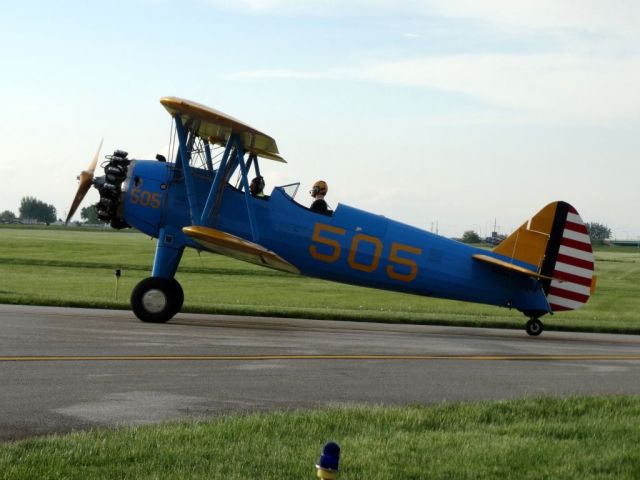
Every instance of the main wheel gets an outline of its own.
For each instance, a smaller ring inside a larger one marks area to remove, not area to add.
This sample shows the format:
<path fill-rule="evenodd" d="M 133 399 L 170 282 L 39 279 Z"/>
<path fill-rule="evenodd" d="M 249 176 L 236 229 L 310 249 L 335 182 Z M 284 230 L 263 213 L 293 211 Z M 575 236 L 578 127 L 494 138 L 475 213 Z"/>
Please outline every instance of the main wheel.
<path fill-rule="evenodd" d="M 171 280 L 174 290 L 176 296 L 175 309 L 174 315 L 180 311 L 184 301 L 184 293 L 182 288 L 179 282 L 173 278 Z"/>
<path fill-rule="evenodd" d="M 183 297 L 182 290 L 177 281 L 173 279 L 166 279 L 158 277 L 148 277 L 137 284 L 133 290 L 131 296 L 131 304 L 133 311 L 138 318 L 144 322 L 157 323 L 164 323 L 171 319 L 178 311 L 182 305 Z"/>
<path fill-rule="evenodd" d="M 542 333 L 544 328 L 542 322 L 536 318 L 532 318 L 526 322 L 525 328 L 527 333 L 531 336 L 538 336 Z"/>

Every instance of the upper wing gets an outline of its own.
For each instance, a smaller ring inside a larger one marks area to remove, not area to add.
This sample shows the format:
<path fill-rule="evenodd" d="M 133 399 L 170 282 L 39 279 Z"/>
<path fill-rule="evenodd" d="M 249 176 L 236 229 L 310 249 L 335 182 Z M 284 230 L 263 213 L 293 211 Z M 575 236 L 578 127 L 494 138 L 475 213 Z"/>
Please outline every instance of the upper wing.
<path fill-rule="evenodd" d="M 159 101 L 172 116 L 179 115 L 185 123 L 195 130 L 200 137 L 216 144 L 225 145 L 232 132 L 241 135 L 244 150 L 262 157 L 286 163 L 286 162 L 279 154 L 275 140 L 271 137 L 236 119 L 222 112 L 191 101 L 175 97 L 164 97 Z"/>

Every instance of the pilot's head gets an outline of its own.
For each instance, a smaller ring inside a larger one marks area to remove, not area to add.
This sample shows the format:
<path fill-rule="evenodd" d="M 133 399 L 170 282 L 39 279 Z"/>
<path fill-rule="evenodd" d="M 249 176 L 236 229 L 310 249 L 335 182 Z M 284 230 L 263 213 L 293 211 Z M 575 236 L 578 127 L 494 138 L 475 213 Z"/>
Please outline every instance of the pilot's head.
<path fill-rule="evenodd" d="M 252 179 L 249 189 L 251 194 L 255 196 L 255 195 L 259 195 L 262 194 L 265 186 L 265 182 L 262 176 L 258 176 Z"/>
<path fill-rule="evenodd" d="M 316 182 L 315 182 L 312 188 L 309 193 L 310 193 L 312 197 L 317 197 L 315 196 L 320 195 L 324 196 L 327 194 L 328 190 L 328 186 L 326 182 L 321 180 L 320 180 Z"/>

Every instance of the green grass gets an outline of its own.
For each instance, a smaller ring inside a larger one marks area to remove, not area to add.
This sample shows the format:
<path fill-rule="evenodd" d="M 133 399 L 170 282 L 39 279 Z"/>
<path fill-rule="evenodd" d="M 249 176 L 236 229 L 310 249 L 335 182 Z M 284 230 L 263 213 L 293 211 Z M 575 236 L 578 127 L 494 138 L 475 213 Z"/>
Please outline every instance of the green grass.
<path fill-rule="evenodd" d="M 197 312 L 359 320 L 521 328 L 526 319 L 519 312 L 495 307 L 395 293 L 345 285 L 273 271 L 217 255 L 197 252 L 187 249 L 176 277 L 185 289 L 185 312 Z M 156 242 L 140 234 L 127 231 L 72 229 L 39 229 L 23 227 L 19 228 L 0 228 L 0 303 L 73 306 L 129 309 L 129 294 L 138 281 L 149 275 Z M 544 317 L 545 326 L 549 329 L 640 333 L 637 313 L 640 309 L 640 253 L 639 249 L 620 247 L 596 249 L 596 272 L 598 276 L 597 293 L 582 310 Z M 117 267 L 123 271 L 116 300 L 114 271 Z"/>
<path fill-rule="evenodd" d="M 61 436 L 33 439 L 0 445 L 0 478 L 13 479 L 155 478 L 294 479 L 315 478 L 315 465 L 323 444 L 330 439 L 341 445 L 341 479 L 503 479 L 507 478 L 532 479 L 548 478 L 579 479 L 640 479 L 640 398 L 612 397 L 586 398 L 523 400 L 491 403 L 449 404 L 427 407 L 358 407 L 322 409 L 317 411 L 221 417 L 212 421 L 94 431 Z"/>

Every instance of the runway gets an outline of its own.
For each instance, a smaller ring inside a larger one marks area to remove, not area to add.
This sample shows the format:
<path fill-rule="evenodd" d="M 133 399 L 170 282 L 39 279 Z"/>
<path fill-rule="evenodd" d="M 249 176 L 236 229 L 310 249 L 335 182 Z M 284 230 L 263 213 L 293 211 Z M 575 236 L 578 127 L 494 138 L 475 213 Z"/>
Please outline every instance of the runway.
<path fill-rule="evenodd" d="M 166 325 L 143 324 L 127 311 L 0 305 L 0 441 L 103 426 L 134 425 L 190 418 L 206 418 L 227 413 L 283 410 L 331 405 L 370 404 L 406 405 L 450 401 L 506 399 L 547 395 L 560 396 L 579 394 L 640 394 L 640 336 L 546 332 L 539 338 L 528 337 L 523 330 L 502 330 L 187 314 L 181 314 Z"/>

